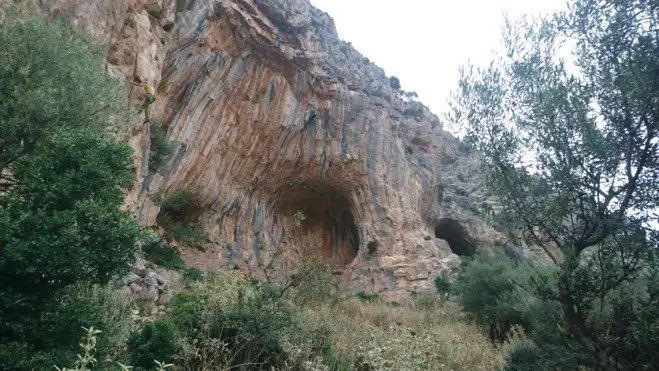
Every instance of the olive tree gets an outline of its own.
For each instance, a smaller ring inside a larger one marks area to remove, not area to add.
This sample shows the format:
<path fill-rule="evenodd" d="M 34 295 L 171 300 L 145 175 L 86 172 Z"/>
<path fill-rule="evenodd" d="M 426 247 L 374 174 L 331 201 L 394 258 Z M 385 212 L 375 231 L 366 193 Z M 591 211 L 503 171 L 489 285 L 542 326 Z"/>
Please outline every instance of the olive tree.
<path fill-rule="evenodd" d="M 38 16 L 24 19 L 13 13 L 11 8 L 3 7 L 5 19 L 0 22 L 0 191 L 15 184 L 11 169 L 18 159 L 33 152 L 38 141 L 59 129 L 93 128 L 104 129 L 116 125 L 125 113 L 122 88 L 116 80 L 102 70 L 106 54 L 103 48 L 60 23 L 46 21 Z"/>
<path fill-rule="evenodd" d="M 658 361 L 654 349 L 659 349 L 657 318 L 659 302 L 656 255 L 658 243 L 657 223 L 659 200 L 659 2 L 652 0 L 578 0 L 570 3 L 567 10 L 546 18 L 506 25 L 504 33 L 505 56 L 497 58 L 486 68 L 463 67 L 458 90 L 454 94 L 449 118 L 481 154 L 488 183 L 500 198 L 504 208 L 502 214 L 515 236 L 544 249 L 545 255 L 558 266 L 556 291 L 546 293 L 549 299 L 558 301 L 562 309 L 567 336 L 576 341 L 592 358 L 593 363 L 598 369 L 647 368 Z"/>

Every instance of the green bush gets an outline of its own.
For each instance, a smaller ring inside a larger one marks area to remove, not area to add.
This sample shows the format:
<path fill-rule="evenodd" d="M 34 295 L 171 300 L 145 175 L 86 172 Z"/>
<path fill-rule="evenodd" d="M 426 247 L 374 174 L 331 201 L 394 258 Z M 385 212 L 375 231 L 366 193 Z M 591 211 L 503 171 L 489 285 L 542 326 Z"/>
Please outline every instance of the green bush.
<path fill-rule="evenodd" d="M 365 302 L 379 302 L 382 300 L 378 294 L 367 294 L 362 291 L 360 291 L 355 294 L 359 299 Z"/>
<path fill-rule="evenodd" d="M 434 280 L 434 282 L 436 289 L 439 294 L 445 294 L 450 292 L 451 288 L 451 283 L 449 278 L 443 275 L 438 275 Z"/>
<path fill-rule="evenodd" d="M 174 239 L 186 247 L 193 248 L 204 252 L 204 247 L 201 243 L 207 242 L 208 238 L 200 224 L 196 223 L 192 223 L 185 225 L 181 223 L 174 223 L 165 234 L 166 239 Z"/>
<path fill-rule="evenodd" d="M 331 331 L 328 329 L 323 329 L 316 331 L 313 335 L 313 342 L 314 346 L 313 351 L 321 356 L 323 364 L 328 367 L 329 370 L 334 371 L 347 371 L 351 370 L 352 361 L 349 357 L 337 355 L 334 348 Z"/>
<path fill-rule="evenodd" d="M 189 189 L 185 188 L 177 190 L 170 195 L 160 200 L 156 200 L 160 207 L 160 212 L 157 218 L 166 218 L 170 221 L 187 222 L 196 212 L 197 205 L 195 199 L 195 193 Z"/>
<path fill-rule="evenodd" d="M 659 269 L 649 269 L 638 276 L 635 282 L 622 285 L 600 304 L 604 309 L 596 319 L 599 331 L 607 336 L 608 341 L 613 344 L 611 353 L 618 359 L 623 361 L 627 368 L 639 370 L 648 369 L 649 365 L 659 365 L 659 353 L 655 350 L 659 348 Z"/>
<path fill-rule="evenodd" d="M 454 193 L 460 196 L 467 196 L 469 195 L 469 191 L 466 189 L 459 187 L 457 187 L 453 189 Z"/>
<path fill-rule="evenodd" d="M 78 285 L 70 288 L 62 298 L 56 311 L 51 318 L 53 319 L 53 330 L 60 334 L 49 335 L 51 340 L 60 344 L 65 341 L 70 341 L 71 349 L 75 349 L 78 342 L 70 338 L 71 328 L 93 327 L 103 332 L 103 336 L 97 341 L 96 348 L 100 355 L 121 354 L 131 331 L 132 323 L 131 316 L 134 305 L 134 300 L 122 290 L 122 286 L 120 282 L 113 281 L 106 285 Z"/>
<path fill-rule="evenodd" d="M 129 17 L 124 20 L 124 26 L 134 28 L 137 26 L 136 21 L 132 18 Z"/>
<path fill-rule="evenodd" d="M 161 207 L 157 219 L 158 224 L 165 227 L 165 236 L 168 240 L 172 239 L 175 240 L 185 247 L 197 249 L 203 251 L 204 249 L 203 243 L 207 242 L 208 238 L 203 229 L 202 225 L 196 222 L 200 207 L 195 193 L 188 189 L 180 189 L 164 199 L 157 199 L 156 201 Z"/>
<path fill-rule="evenodd" d="M 338 299 L 338 285 L 334 282 L 333 277 L 336 266 L 334 262 L 323 257 L 318 253 L 322 242 L 317 235 L 311 234 L 303 236 L 302 241 L 298 246 L 297 250 L 291 264 L 296 273 L 291 277 L 290 284 L 296 288 L 291 291 L 291 296 L 295 304 L 299 306 L 307 306 L 324 302 L 332 301 Z M 298 218 L 302 216 L 299 213 Z"/>
<path fill-rule="evenodd" d="M 379 246 L 379 242 L 375 241 L 370 241 L 367 245 L 367 251 L 369 255 L 375 255 L 378 251 Z"/>
<path fill-rule="evenodd" d="M 173 269 L 177 270 L 185 268 L 185 264 L 181 258 L 180 253 L 177 247 L 168 245 L 166 242 L 157 238 L 144 243 L 141 248 L 145 258 L 152 263 L 169 269 Z"/>
<path fill-rule="evenodd" d="M 200 270 L 195 268 L 188 267 L 184 269 L 183 274 L 183 278 L 188 281 L 195 282 L 199 282 L 203 281 L 205 274 L 204 272 Z"/>
<path fill-rule="evenodd" d="M 527 333 L 531 331 L 533 322 L 543 321 L 537 317 L 546 315 L 547 311 L 551 312 L 550 318 L 560 317 L 558 310 L 555 306 L 547 306 L 534 297 L 534 279 L 541 277 L 549 277 L 550 273 L 541 266 L 535 266 L 525 261 L 513 261 L 507 258 L 501 249 L 481 249 L 472 260 L 464 263 L 460 268 L 456 279 L 452 285 L 454 293 L 458 295 L 458 301 L 465 311 L 473 315 L 479 324 L 485 327 L 493 340 L 505 340 L 508 332 L 514 326 L 521 326 Z M 552 285 L 551 281 L 546 284 Z"/>
<path fill-rule="evenodd" d="M 543 355 L 541 350 L 532 342 L 526 342 L 515 347 L 507 357 L 507 364 L 504 370 L 509 371 L 527 371 L 546 370 L 547 368 L 542 363 Z"/>
<path fill-rule="evenodd" d="M 176 338 L 175 328 L 169 320 L 165 319 L 160 319 L 153 322 L 146 322 L 136 331 L 131 336 L 127 343 L 129 350 L 131 363 L 136 370 L 152 370 L 154 367 L 154 360 L 169 363 L 173 363 L 175 355 L 181 350 Z"/>
<path fill-rule="evenodd" d="M 60 300 L 45 309 L 37 330 L 33 330 L 40 335 L 39 339 L 32 339 L 28 342 L 16 342 L 0 345 L 0 359 L 5 359 L 6 365 L 12 365 L 2 369 L 51 369 L 54 364 L 66 364 L 76 357 L 79 339 L 73 329 L 92 326 L 102 331 L 104 336 L 98 339 L 96 346 L 97 353 L 104 356 L 113 354 L 121 357 L 130 332 L 131 322 L 132 299 L 122 292 L 118 287 L 113 284 L 101 286 L 80 284 L 69 288 L 63 292 Z"/>
<path fill-rule="evenodd" d="M 503 370 L 508 371 L 541 371 L 564 370 L 575 370 L 580 369 L 579 364 L 589 364 L 585 355 L 575 351 L 574 346 L 566 346 L 564 340 L 554 344 L 546 344 L 538 345 L 534 341 L 528 340 L 515 346 L 509 353 L 506 358 L 507 363 Z"/>
<path fill-rule="evenodd" d="M 408 107 L 403 110 L 402 114 L 407 117 L 411 117 L 420 118 L 423 116 L 423 109 L 420 107 Z"/>
<path fill-rule="evenodd" d="M 210 275 L 202 286 L 191 292 L 178 293 L 169 305 L 170 315 L 182 337 L 186 339 L 188 346 L 195 347 L 203 347 L 215 349 L 217 360 L 228 364 L 206 364 L 205 368 L 236 367 L 245 364 L 253 365 L 252 369 L 266 369 L 283 367 L 285 361 L 291 356 L 287 351 L 290 344 L 301 344 L 307 339 L 292 308 L 285 301 L 280 287 L 264 283 L 253 284 L 239 273 L 232 272 L 221 276 Z M 188 359 L 186 367 L 200 368 L 204 361 L 200 359 Z"/>
<path fill-rule="evenodd" d="M 514 348 L 509 355 L 507 370 L 539 370 L 576 369 L 579 364 L 587 363 L 585 355 L 575 346 L 574 341 L 560 330 L 565 327 L 560 306 L 557 301 L 551 299 L 555 297 L 556 287 L 555 268 L 548 266 L 541 262 L 529 261 L 514 261 L 507 258 L 502 250 L 493 248 L 480 250 L 472 260 L 465 261 L 459 270 L 457 278 L 452 285 L 452 292 L 458 295 L 458 303 L 487 330 L 491 339 L 502 342 L 509 338 L 512 329 L 519 328 L 525 333 L 529 340 Z"/>

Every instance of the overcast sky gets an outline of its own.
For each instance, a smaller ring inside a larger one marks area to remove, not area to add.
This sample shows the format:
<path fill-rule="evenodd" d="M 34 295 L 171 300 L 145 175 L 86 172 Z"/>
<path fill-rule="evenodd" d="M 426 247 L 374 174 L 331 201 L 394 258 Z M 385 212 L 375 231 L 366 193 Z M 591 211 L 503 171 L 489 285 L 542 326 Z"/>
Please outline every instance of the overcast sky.
<path fill-rule="evenodd" d="M 470 60 L 477 64 L 486 64 L 491 60 L 492 50 L 499 46 L 503 16 L 506 12 L 513 19 L 523 14 L 549 13 L 566 5 L 564 0 L 373 0 L 310 0 L 312 4 L 333 17 L 340 37 L 349 42 L 366 57 L 384 69 L 387 74 L 399 77 L 403 90 L 418 92 L 420 100 L 438 115 L 444 111 L 449 94 L 457 86 L 458 68 Z"/>

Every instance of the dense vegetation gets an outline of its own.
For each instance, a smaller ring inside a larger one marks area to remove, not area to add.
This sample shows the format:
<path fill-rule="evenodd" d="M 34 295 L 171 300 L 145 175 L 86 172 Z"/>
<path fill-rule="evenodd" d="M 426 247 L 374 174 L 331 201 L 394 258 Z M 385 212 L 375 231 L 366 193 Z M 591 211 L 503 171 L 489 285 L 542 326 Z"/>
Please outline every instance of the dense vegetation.
<path fill-rule="evenodd" d="M 494 338 L 501 338 L 513 324 L 524 328 L 535 345 L 517 351 L 511 360 L 535 363 L 517 369 L 552 369 L 582 366 L 600 369 L 655 369 L 659 363 L 656 351 L 659 347 L 659 278 L 657 265 L 659 176 L 659 3 L 645 0 L 616 1 L 581 0 L 573 2 L 568 10 L 552 17 L 519 24 L 509 24 L 504 35 L 507 54 L 484 69 L 465 68 L 450 117 L 467 133 L 466 139 L 481 153 L 491 189 L 501 198 L 503 224 L 511 240 L 542 248 L 555 273 L 533 273 L 522 264 L 476 260 L 464 273 L 482 283 L 476 284 L 465 278 L 460 286 L 464 308 L 475 313 L 480 322 L 486 324 Z M 561 59 L 571 42 L 575 43 L 570 60 Z M 524 305 L 539 306 L 538 310 L 523 309 Z M 480 290 L 482 298 L 471 294 Z M 533 316 L 541 311 L 545 317 Z"/>
<path fill-rule="evenodd" d="M 127 270 L 132 261 L 138 228 L 133 216 L 120 210 L 125 190 L 132 180 L 132 158 L 130 148 L 109 138 L 103 133 L 122 117 L 121 87 L 102 70 L 104 53 L 84 39 L 59 23 L 48 23 L 38 17 L 20 21 L 8 14 L 0 27 L 0 235 L 0 369 L 47 369 L 60 360 L 72 359 L 79 336 L 70 329 L 104 324 L 103 301 L 79 294 L 97 284 L 106 284 L 114 276 Z M 110 344 L 101 344 L 104 350 L 109 350 Z"/>

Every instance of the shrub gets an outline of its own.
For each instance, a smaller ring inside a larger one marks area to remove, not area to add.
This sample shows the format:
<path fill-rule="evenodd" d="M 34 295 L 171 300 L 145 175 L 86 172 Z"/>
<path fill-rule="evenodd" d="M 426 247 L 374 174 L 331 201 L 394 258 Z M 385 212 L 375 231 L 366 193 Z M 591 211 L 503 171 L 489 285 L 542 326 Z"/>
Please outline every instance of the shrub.
<path fill-rule="evenodd" d="M 146 322 L 136 331 L 131 336 L 127 343 L 130 353 L 130 359 L 132 364 L 136 370 L 150 370 L 154 368 L 154 360 L 158 360 L 162 362 L 172 363 L 176 354 L 181 350 L 176 339 L 175 329 L 171 322 L 166 319 L 160 319 L 153 322 Z"/>
<path fill-rule="evenodd" d="M 97 337 L 101 332 L 93 327 L 87 328 L 83 328 L 87 335 L 83 338 L 83 342 L 78 345 L 82 348 L 82 354 L 77 355 L 78 359 L 75 363 L 74 370 L 88 370 L 92 368 L 98 361 L 95 357 Z M 66 371 L 66 368 L 62 369 L 56 366 L 54 367 L 59 371 Z"/>
<path fill-rule="evenodd" d="M 413 91 L 409 92 L 402 90 L 400 92 L 401 97 L 406 101 L 409 102 L 419 97 L 417 93 Z"/>
<path fill-rule="evenodd" d="M 76 333 L 72 333 L 72 329 L 88 328 L 93 326 L 105 334 L 95 344 L 96 352 L 103 357 L 111 355 L 121 357 L 132 326 L 131 319 L 131 313 L 133 306 L 132 299 L 113 284 L 107 285 L 91 285 L 81 284 L 70 287 L 63 292 L 59 301 L 45 310 L 46 314 L 42 317 L 37 331 L 40 339 L 24 343 L 3 344 L 0 348 L 0 352 L 8 351 L 8 355 L 14 353 L 7 364 L 11 365 L 8 369 L 50 369 L 53 364 L 66 364 L 76 358 L 75 354 L 79 339 Z"/>
<path fill-rule="evenodd" d="M 186 339 L 185 346 L 200 350 L 205 347 L 214 349 L 219 362 L 229 362 L 225 364 L 208 364 L 208 359 L 186 359 L 190 367 L 198 368 L 205 362 L 205 369 L 214 369 L 224 367 L 237 367 L 244 364 L 252 364 L 254 369 L 266 369 L 282 367 L 289 356 L 286 349 L 290 343 L 299 344 L 304 334 L 292 309 L 283 298 L 281 288 L 267 283 L 252 283 L 238 272 L 233 272 L 221 275 L 210 275 L 202 286 L 191 292 L 180 293 L 169 303 L 170 315 L 182 337 Z"/>
<path fill-rule="evenodd" d="M 533 279 L 540 276 L 549 278 L 549 272 L 543 272 L 542 267 L 533 265 L 525 261 L 510 261 L 500 249 L 491 249 L 480 249 L 473 259 L 460 267 L 457 278 L 453 284 L 453 291 L 459 295 L 458 301 L 465 311 L 474 315 L 478 322 L 487 328 L 492 339 L 497 340 L 504 340 L 509 330 L 514 326 L 521 326 L 525 331 L 530 332 L 534 321 L 544 313 L 533 313 L 536 307 L 545 307 L 530 294 L 534 290 Z M 551 311 L 557 309 L 552 307 L 543 309 Z M 552 318 L 558 314 L 553 312 Z"/>
<path fill-rule="evenodd" d="M 176 269 L 176 270 L 185 268 L 185 264 L 181 258 L 180 253 L 177 247 L 168 245 L 167 243 L 156 236 L 156 237 L 143 243 L 141 247 L 144 254 L 145 259 L 157 265 L 159 265 L 169 269 Z"/>
<path fill-rule="evenodd" d="M 322 303 L 302 309 L 301 314 L 303 324 L 306 330 L 316 334 L 314 343 L 320 345 L 327 344 L 317 338 L 331 340 L 331 350 L 333 354 L 343 360 L 343 365 L 351 365 L 350 369 L 359 370 L 381 369 L 386 370 L 432 370 L 436 369 L 469 370 L 490 370 L 499 369 L 503 363 L 503 352 L 489 341 L 477 325 L 469 323 L 456 304 L 435 299 L 436 305 L 428 306 L 422 311 L 417 309 L 417 304 L 406 300 L 402 303 L 389 303 L 382 300 L 366 302 L 354 295 L 338 302 Z M 331 367 L 331 360 L 326 360 L 322 363 Z M 342 366 L 336 366 L 340 369 L 347 369 Z"/>
<path fill-rule="evenodd" d="M 204 278 L 205 274 L 204 272 L 200 270 L 195 268 L 188 267 L 184 269 L 183 274 L 183 278 L 188 281 L 197 282 L 201 282 Z"/>
<path fill-rule="evenodd" d="M 389 79 L 390 85 L 391 88 L 397 91 L 401 89 L 401 84 L 399 79 L 395 76 L 391 76 Z"/>
<path fill-rule="evenodd" d="M 204 247 L 202 243 L 206 242 L 208 238 L 200 224 L 196 223 L 192 223 L 185 225 L 181 223 L 176 223 L 165 233 L 165 237 L 169 239 L 173 239 L 179 242 L 186 247 L 193 248 L 204 252 Z"/>
<path fill-rule="evenodd" d="M 351 369 L 352 362 L 350 358 L 345 356 L 337 355 L 334 348 L 331 331 L 325 328 L 318 331 L 314 334 L 313 344 L 315 345 L 314 351 L 320 355 L 322 359 L 322 363 L 332 371 L 350 371 Z"/>
<path fill-rule="evenodd" d="M 287 292 L 290 287 L 295 289 L 290 291 L 290 295 L 297 306 L 305 306 L 316 303 L 337 300 L 339 291 L 338 285 L 334 281 L 333 276 L 337 270 L 335 264 L 332 260 L 324 258 L 319 252 L 320 247 L 322 242 L 317 235 L 312 234 L 308 234 L 303 236 L 298 242 L 297 247 L 293 250 L 292 259 L 286 258 L 290 263 L 295 273 L 289 276 L 283 271 L 279 275 L 284 277 L 282 290 Z M 294 228 L 299 228 L 300 224 L 305 218 L 301 212 L 294 214 Z M 280 248 L 277 253 L 282 255 L 284 250 Z"/>
<path fill-rule="evenodd" d="M 123 26 L 134 28 L 137 26 L 136 21 L 132 18 L 129 17 L 125 19 L 123 24 L 125 25 Z"/>
<path fill-rule="evenodd" d="M 408 107 L 403 110 L 403 115 L 408 117 L 412 117 L 419 118 L 423 117 L 423 109 L 420 107 Z"/>
<path fill-rule="evenodd" d="M 463 196 L 467 196 L 469 195 L 469 191 L 466 189 L 459 187 L 457 187 L 453 189 L 453 190 L 456 195 Z"/>
<path fill-rule="evenodd" d="M 375 241 L 370 241 L 367 245 L 367 251 L 369 255 L 375 255 L 378 251 L 379 246 L 379 242 Z"/>
<path fill-rule="evenodd" d="M 133 298 L 122 290 L 121 282 L 114 281 L 105 285 L 78 285 L 67 290 L 66 295 L 61 299 L 61 303 L 53 317 L 57 322 L 54 327 L 61 335 L 50 335 L 51 339 L 58 343 L 70 338 L 71 328 L 89 327 L 93 326 L 102 332 L 103 336 L 98 340 L 96 347 L 99 354 L 103 356 L 113 355 L 121 357 L 133 325 L 131 317 L 134 302 Z M 72 350 L 78 342 L 72 341 L 70 345 Z"/>
<path fill-rule="evenodd" d="M 194 192 L 188 189 L 179 189 L 167 197 L 163 198 L 157 197 L 155 201 L 160 205 L 160 211 L 157 217 L 157 223 L 165 228 L 165 238 L 169 240 L 175 240 L 185 247 L 192 248 L 204 251 L 203 243 L 209 240 L 203 229 L 202 225 L 196 222 L 197 215 L 199 214 L 199 203 Z"/>
<path fill-rule="evenodd" d="M 202 227 L 195 219 L 199 213 L 200 206 L 195 193 L 188 189 L 179 189 L 169 196 L 163 199 L 155 199 L 161 208 L 157 218 L 157 222 L 166 229 L 165 236 L 168 239 L 173 239 L 180 243 L 186 247 L 204 251 L 203 243 L 209 240 Z"/>
<path fill-rule="evenodd" d="M 529 341 L 514 348 L 507 356 L 507 364 L 504 370 L 511 371 L 527 371 L 546 370 L 547 368 L 540 364 L 542 357 L 542 352 L 534 343 Z"/>
<path fill-rule="evenodd" d="M 538 345 L 533 340 L 528 339 L 514 345 L 507 355 L 506 359 L 507 363 L 503 370 L 510 371 L 534 371 L 538 370 L 542 371 L 563 370 L 575 370 L 580 369 L 579 364 L 589 363 L 584 355 L 574 350 L 574 345 L 567 347 L 563 341 L 553 344 L 548 344 Z"/>
<path fill-rule="evenodd" d="M 479 332 L 477 327 L 465 324 L 451 306 L 426 308 L 421 314 L 418 310 L 409 307 L 397 308 L 364 303 L 364 313 L 359 317 L 349 320 L 346 330 L 359 333 L 351 336 L 349 344 L 343 344 L 353 348 L 354 369 L 361 370 L 489 370 L 499 369 L 503 359 L 493 345 Z M 375 327 L 371 321 L 376 319 L 378 319 Z M 359 332 L 366 332 L 365 336 L 360 336 Z M 353 331 L 357 327 L 361 331 Z"/>
<path fill-rule="evenodd" d="M 356 297 L 365 302 L 379 302 L 382 300 L 378 294 L 367 294 L 362 291 L 357 293 L 356 292 Z"/>
<path fill-rule="evenodd" d="M 508 368 L 512 370 L 533 368 L 538 370 L 575 369 L 587 359 L 572 340 L 559 330 L 565 327 L 560 306 L 553 298 L 556 290 L 555 270 L 541 262 L 509 260 L 501 249 L 481 249 L 472 260 L 462 264 L 451 290 L 458 295 L 458 303 L 487 330 L 491 339 L 504 342 L 510 335 L 512 329 L 519 328 L 528 336 L 529 341 L 514 348 L 510 354 Z"/>
<path fill-rule="evenodd" d="M 173 221 L 188 221 L 196 212 L 196 208 L 195 193 L 189 189 L 186 188 L 177 190 L 169 196 L 162 199 L 156 200 L 160 207 L 160 211 L 158 217 L 161 218 L 167 219 L 166 222 Z"/>
<path fill-rule="evenodd" d="M 69 369 L 56 366 L 50 366 L 48 369 L 54 368 L 58 371 L 86 371 L 93 370 L 99 361 L 96 357 L 97 346 L 96 347 L 101 331 L 93 327 L 85 328 L 84 326 L 85 335 L 82 342 L 78 344 L 81 350 L 77 355 L 77 359 L 74 363 L 73 368 Z M 127 366 L 121 363 L 108 359 L 102 361 L 102 369 L 107 370 L 128 371 L 133 370 L 133 366 Z M 174 365 L 156 360 L 153 360 L 153 365 L 158 367 L 151 367 L 151 369 L 157 369 L 157 371 L 165 371 L 170 368 L 174 367 Z M 144 368 L 139 367 L 136 369 L 140 370 Z"/>
<path fill-rule="evenodd" d="M 438 275 L 434 280 L 434 282 L 436 289 L 439 294 L 445 294 L 450 292 L 451 287 L 451 283 L 449 278 L 443 275 Z"/>

